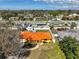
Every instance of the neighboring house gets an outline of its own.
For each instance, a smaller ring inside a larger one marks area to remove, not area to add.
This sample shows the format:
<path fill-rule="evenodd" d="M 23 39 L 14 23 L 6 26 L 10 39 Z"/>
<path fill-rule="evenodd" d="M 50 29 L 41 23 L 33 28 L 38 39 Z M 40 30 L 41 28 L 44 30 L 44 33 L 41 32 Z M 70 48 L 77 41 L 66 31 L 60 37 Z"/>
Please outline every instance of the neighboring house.
<path fill-rule="evenodd" d="M 23 17 L 25 20 L 29 20 L 33 19 L 33 14 L 18 14 L 19 17 Z"/>
<path fill-rule="evenodd" d="M 56 15 L 56 20 L 62 20 L 62 19 L 64 15 L 58 15 L 57 17 Z"/>
<path fill-rule="evenodd" d="M 50 22 L 50 25 L 53 25 L 53 29 L 70 29 L 70 23 L 68 22 L 63 21 L 59 20 L 54 21 L 56 20 L 54 20 Z"/>
<path fill-rule="evenodd" d="M 19 17 L 10 17 L 9 20 L 19 20 Z"/>
<path fill-rule="evenodd" d="M 67 15 L 65 15 L 63 16 L 62 20 L 79 20 L 79 14 L 75 13 Z"/>
<path fill-rule="evenodd" d="M 33 18 L 33 14 L 18 14 L 18 16 L 28 17 Z"/>
<path fill-rule="evenodd" d="M 69 15 L 70 17 L 74 17 L 79 16 L 79 14 L 75 13 Z"/>
<path fill-rule="evenodd" d="M 47 14 L 43 16 L 45 17 L 49 20 L 52 20 L 54 18 L 53 15 Z"/>
<path fill-rule="evenodd" d="M 18 14 L 18 16 L 24 16 L 24 14 Z"/>
<path fill-rule="evenodd" d="M 11 26 L 13 27 L 8 27 L 9 30 L 17 30 L 19 29 L 15 26 Z"/>
<path fill-rule="evenodd" d="M 37 22 L 30 24 L 26 29 L 29 31 L 34 31 L 34 32 L 38 30 L 49 30 L 51 28 L 44 22 Z"/>
<path fill-rule="evenodd" d="M 24 18 L 33 18 L 33 15 L 31 14 L 27 14 L 29 15 L 24 15 Z"/>
<path fill-rule="evenodd" d="M 45 17 L 34 17 L 34 19 L 32 20 L 37 21 L 45 21 L 49 20 Z"/>
<path fill-rule="evenodd" d="M 79 23 L 77 23 L 77 29 L 79 29 Z"/>
<path fill-rule="evenodd" d="M 38 30 L 50 30 L 50 27 L 46 26 L 45 27 L 39 26 L 41 27 L 29 27 L 25 28 L 29 31 L 33 31 L 36 32 Z"/>
<path fill-rule="evenodd" d="M 60 26 L 58 25 L 53 27 L 55 28 L 53 29 L 57 29 L 55 30 L 59 29 L 63 30 L 62 29 L 64 30 L 65 29 L 70 29 L 70 26 L 62 26 L 64 25 Z"/>
<path fill-rule="evenodd" d="M 0 17 L 0 21 L 1 20 L 4 18 Z"/>
<path fill-rule="evenodd" d="M 52 36 L 50 32 L 32 32 L 24 31 L 20 33 L 21 38 L 26 40 L 27 42 L 27 40 L 33 42 L 38 42 L 36 43 L 41 42 L 47 42 L 52 41 L 53 37 L 52 39 Z M 23 39 L 23 41 L 24 41 L 24 40 Z"/>
<path fill-rule="evenodd" d="M 32 20 L 33 20 L 33 15 L 32 14 L 28 14 L 23 16 L 25 20 L 29 20 L 27 21 Z"/>

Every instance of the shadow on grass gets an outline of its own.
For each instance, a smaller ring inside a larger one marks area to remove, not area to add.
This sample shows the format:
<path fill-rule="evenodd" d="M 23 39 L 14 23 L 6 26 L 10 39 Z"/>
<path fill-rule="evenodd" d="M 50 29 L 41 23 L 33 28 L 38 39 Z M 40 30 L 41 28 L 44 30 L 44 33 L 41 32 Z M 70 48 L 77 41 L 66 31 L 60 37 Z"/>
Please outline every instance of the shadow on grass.
<path fill-rule="evenodd" d="M 29 56 L 31 52 L 32 51 L 26 51 L 21 53 L 20 53 L 18 57 L 21 58 L 25 58 L 29 57 Z"/>

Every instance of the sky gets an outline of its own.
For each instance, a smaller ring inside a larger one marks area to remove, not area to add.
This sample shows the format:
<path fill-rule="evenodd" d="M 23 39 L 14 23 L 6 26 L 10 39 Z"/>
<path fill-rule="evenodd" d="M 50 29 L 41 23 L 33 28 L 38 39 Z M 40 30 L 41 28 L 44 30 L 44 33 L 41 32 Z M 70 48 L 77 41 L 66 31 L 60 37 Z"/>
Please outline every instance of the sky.
<path fill-rule="evenodd" d="M 15 9 L 13 10 L 20 9 L 25 9 L 29 10 L 36 9 L 51 10 L 60 10 L 58 9 L 63 10 L 65 9 L 66 10 L 70 9 L 74 10 L 72 9 L 77 10 L 79 10 L 79 0 L 0 0 L 0 9 Z"/>

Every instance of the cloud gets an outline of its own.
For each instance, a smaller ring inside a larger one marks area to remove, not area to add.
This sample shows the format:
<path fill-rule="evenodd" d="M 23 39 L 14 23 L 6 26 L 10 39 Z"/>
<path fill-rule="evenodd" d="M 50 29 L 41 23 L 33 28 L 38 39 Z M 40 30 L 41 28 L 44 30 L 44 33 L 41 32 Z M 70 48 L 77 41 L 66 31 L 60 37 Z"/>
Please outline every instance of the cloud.
<path fill-rule="evenodd" d="M 79 5 L 79 0 L 32 0 L 35 1 L 39 1 L 49 3 L 53 3 L 57 2 L 62 3 L 60 2 L 65 3 L 73 3 L 71 4 L 76 3 L 74 4 L 78 3 Z"/>
<path fill-rule="evenodd" d="M 51 2 L 52 3 L 55 1 L 53 0 L 33 0 L 36 1 L 42 1 L 47 3 Z"/>

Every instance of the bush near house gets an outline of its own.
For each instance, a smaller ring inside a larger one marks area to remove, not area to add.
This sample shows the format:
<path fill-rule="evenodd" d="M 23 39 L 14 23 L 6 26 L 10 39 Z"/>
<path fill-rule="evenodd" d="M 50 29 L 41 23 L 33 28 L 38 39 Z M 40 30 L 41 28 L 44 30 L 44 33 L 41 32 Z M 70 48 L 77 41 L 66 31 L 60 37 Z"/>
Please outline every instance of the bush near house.
<path fill-rule="evenodd" d="M 34 43 L 28 41 L 26 42 L 25 43 L 23 47 L 24 48 L 32 48 L 36 46 L 38 44 L 32 44 Z"/>

